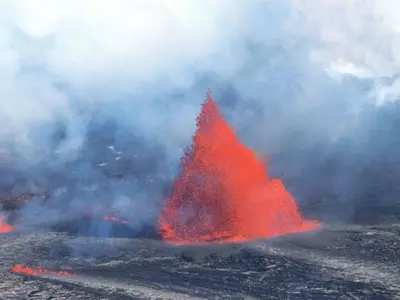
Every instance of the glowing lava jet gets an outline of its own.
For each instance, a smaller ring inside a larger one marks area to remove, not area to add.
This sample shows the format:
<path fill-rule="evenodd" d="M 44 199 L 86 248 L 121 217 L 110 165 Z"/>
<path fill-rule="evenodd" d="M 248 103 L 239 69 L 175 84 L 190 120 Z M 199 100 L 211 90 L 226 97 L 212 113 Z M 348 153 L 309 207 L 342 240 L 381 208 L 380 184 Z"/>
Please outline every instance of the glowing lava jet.
<path fill-rule="evenodd" d="M 197 130 L 194 135 L 192 146 L 187 148 L 181 160 L 181 176 L 174 181 L 172 193 L 166 203 L 159 219 L 160 233 L 163 239 L 169 242 L 181 244 L 215 241 L 220 242 L 237 242 L 246 240 L 270 237 L 290 233 L 314 230 L 319 227 L 318 222 L 310 220 L 303 220 L 293 198 L 279 179 L 269 177 L 265 167 L 265 161 L 256 157 L 253 151 L 240 143 L 233 130 L 223 119 L 209 91 L 201 112 L 197 118 Z"/>

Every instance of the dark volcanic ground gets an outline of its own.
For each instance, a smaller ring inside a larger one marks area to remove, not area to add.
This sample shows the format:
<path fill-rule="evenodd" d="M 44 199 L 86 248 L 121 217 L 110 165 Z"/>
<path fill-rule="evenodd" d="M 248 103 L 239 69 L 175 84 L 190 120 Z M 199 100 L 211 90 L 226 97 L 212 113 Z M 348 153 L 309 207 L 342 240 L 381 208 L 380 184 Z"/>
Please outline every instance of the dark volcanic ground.
<path fill-rule="evenodd" d="M 143 239 L 106 238 L 78 237 L 57 232 L 19 233 L 0 235 L 0 299 L 181 299 L 400 299 L 400 224 L 370 227 L 346 227 L 326 228 L 318 232 L 294 235 L 244 244 L 189 246 L 171 246 L 157 240 Z M 35 267 L 40 266 L 55 270 L 69 270 L 76 275 L 68 277 L 52 276 L 29 277 L 10 273 L 9 268 L 16 263 Z"/>

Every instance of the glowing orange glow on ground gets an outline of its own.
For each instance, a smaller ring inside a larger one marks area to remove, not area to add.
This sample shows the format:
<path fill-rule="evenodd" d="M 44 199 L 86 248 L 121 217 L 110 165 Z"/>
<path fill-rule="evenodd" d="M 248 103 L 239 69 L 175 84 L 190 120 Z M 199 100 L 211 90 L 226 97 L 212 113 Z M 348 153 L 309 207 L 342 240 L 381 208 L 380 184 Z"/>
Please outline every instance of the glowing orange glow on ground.
<path fill-rule="evenodd" d="M 13 231 L 13 227 L 5 222 L 4 221 L 4 217 L 2 216 L 0 216 L 0 233 L 9 233 Z"/>
<path fill-rule="evenodd" d="M 105 221 L 117 222 L 118 223 L 124 224 L 128 224 L 131 222 L 124 220 L 123 220 L 113 216 L 108 216 L 106 215 L 103 217 Z"/>
<path fill-rule="evenodd" d="M 231 241 L 237 242 L 246 240 L 269 237 L 290 233 L 314 230 L 319 227 L 318 221 L 303 220 L 292 196 L 285 188 L 282 182 L 278 179 L 269 177 L 265 165 L 265 161 L 256 157 L 253 151 L 240 143 L 233 130 L 223 119 L 209 92 L 207 98 L 197 119 L 197 130 L 193 138 L 193 143 L 191 147 L 187 148 L 181 160 L 181 176 L 175 180 L 170 198 L 165 201 L 165 205 L 159 220 L 160 232 L 164 240 L 174 243 L 200 243 L 210 241 L 224 242 Z"/>
<path fill-rule="evenodd" d="M 132 222 L 125 220 L 124 220 L 108 214 L 107 209 L 104 210 L 104 214 L 102 217 L 104 221 L 113 222 L 123 224 L 129 224 Z M 94 219 L 96 215 L 97 214 L 93 213 L 92 209 L 90 207 L 85 209 L 85 216 L 89 218 Z"/>
<path fill-rule="evenodd" d="M 46 274 L 64 276 L 69 276 L 73 275 L 72 273 L 65 271 L 51 271 L 43 268 L 39 268 L 35 269 L 28 267 L 24 267 L 18 264 L 15 264 L 11 269 L 12 272 L 22 274 L 39 276 L 38 275 Z"/>

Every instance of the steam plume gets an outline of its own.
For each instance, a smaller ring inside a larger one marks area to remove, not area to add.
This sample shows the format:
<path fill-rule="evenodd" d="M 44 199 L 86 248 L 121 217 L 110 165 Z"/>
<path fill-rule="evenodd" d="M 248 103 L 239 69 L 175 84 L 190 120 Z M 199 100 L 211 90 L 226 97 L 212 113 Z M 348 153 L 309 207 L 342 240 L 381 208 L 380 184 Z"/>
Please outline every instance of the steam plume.
<path fill-rule="evenodd" d="M 154 221 L 159 212 L 163 192 L 177 172 L 179 159 L 195 128 L 195 117 L 207 88 L 212 88 L 226 119 L 234 126 L 242 141 L 261 154 L 268 154 L 272 172 L 281 177 L 300 203 L 332 217 L 351 219 L 357 214 L 359 206 L 366 207 L 373 202 L 395 204 L 394 178 L 398 175 L 398 123 L 399 66 L 398 59 L 399 31 L 396 2 L 387 0 L 283 1 L 183 1 L 73 0 L 65 2 L 16 0 L 0 2 L 0 150 L 1 194 L 17 194 L 25 190 L 51 189 L 53 194 L 46 220 L 53 220 L 49 215 L 54 207 L 66 207 L 72 214 L 88 206 L 102 210 L 111 206 L 125 212 L 138 225 Z M 54 220 L 62 217 L 54 212 Z"/>

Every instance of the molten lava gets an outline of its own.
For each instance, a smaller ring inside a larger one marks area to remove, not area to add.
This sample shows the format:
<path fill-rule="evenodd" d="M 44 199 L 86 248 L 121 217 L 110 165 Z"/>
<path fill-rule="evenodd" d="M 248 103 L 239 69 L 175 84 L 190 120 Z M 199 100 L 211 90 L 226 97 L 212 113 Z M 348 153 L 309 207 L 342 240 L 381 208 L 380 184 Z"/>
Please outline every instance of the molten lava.
<path fill-rule="evenodd" d="M 24 267 L 18 264 L 15 264 L 11 269 L 12 272 L 21 274 L 32 275 L 36 275 L 36 276 L 44 274 L 56 275 L 63 276 L 69 276 L 73 275 L 73 274 L 66 271 L 51 271 L 43 268 L 39 268 L 35 269 L 28 267 Z"/>
<path fill-rule="evenodd" d="M 124 224 L 130 224 L 130 222 L 126 220 L 121 219 L 114 216 L 109 215 L 106 209 L 104 212 L 103 220 L 117 223 Z"/>
<path fill-rule="evenodd" d="M 125 220 L 124 220 L 108 214 L 107 210 L 105 208 L 103 217 L 102 217 L 104 221 L 117 223 L 124 224 L 129 224 L 132 222 Z M 84 214 L 87 218 L 94 219 L 96 215 L 90 207 L 88 209 L 87 207 Z"/>
<path fill-rule="evenodd" d="M 5 222 L 4 221 L 4 217 L 2 216 L 0 216 L 0 233 L 9 233 L 13 231 L 13 227 Z"/>
<path fill-rule="evenodd" d="M 200 243 L 210 241 L 224 242 L 229 241 L 239 241 L 269 237 L 290 233 L 313 230 L 319 227 L 319 222 L 303 220 L 293 198 L 279 179 L 269 177 L 265 168 L 265 161 L 256 157 L 253 151 L 241 144 L 232 129 L 223 119 L 209 92 L 197 120 L 197 130 L 193 137 L 193 143 L 191 147 L 187 148 L 181 160 L 181 176 L 174 181 L 172 193 L 166 203 L 159 219 L 160 233 L 164 240 L 174 243 Z"/>
<path fill-rule="evenodd" d="M 113 216 L 108 216 L 106 215 L 102 218 L 106 221 L 116 222 L 122 224 L 128 224 L 131 222 L 124 220 L 123 220 Z"/>

